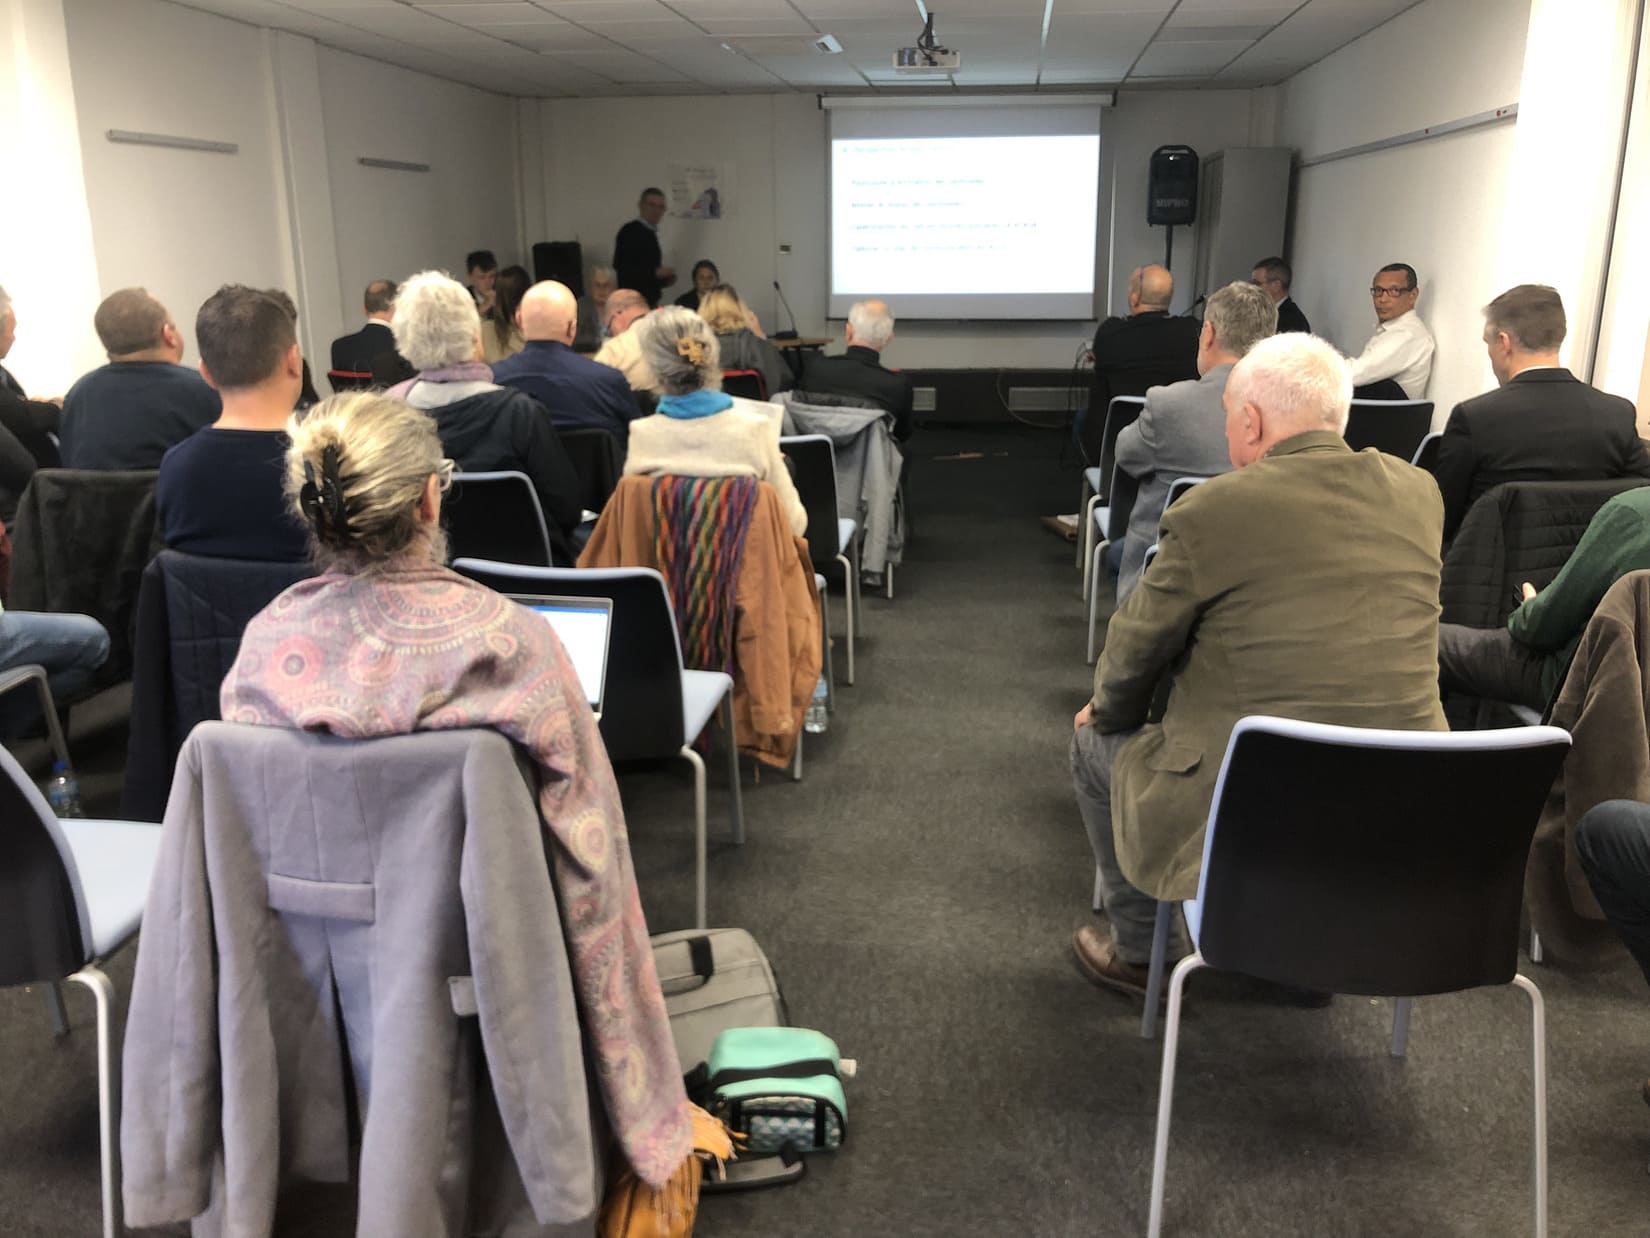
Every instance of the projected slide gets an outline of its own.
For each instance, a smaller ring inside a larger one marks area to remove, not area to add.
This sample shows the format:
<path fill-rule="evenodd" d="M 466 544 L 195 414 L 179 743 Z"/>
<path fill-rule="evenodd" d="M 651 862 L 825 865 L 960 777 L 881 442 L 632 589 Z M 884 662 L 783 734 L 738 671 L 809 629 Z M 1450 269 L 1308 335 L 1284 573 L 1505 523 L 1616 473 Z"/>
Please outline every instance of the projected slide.
<path fill-rule="evenodd" d="M 832 309 L 839 314 L 857 296 L 878 295 L 901 302 L 895 311 L 902 316 L 957 317 L 1089 317 L 1093 308 L 1099 137 L 1090 135 L 833 139 L 832 146 Z"/>

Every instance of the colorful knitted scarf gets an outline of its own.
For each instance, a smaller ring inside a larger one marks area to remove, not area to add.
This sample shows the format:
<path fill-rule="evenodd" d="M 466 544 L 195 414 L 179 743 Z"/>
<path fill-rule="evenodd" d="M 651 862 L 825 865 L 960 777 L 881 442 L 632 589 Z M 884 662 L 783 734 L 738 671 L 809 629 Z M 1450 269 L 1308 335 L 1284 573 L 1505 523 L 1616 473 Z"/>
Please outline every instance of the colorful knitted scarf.
<path fill-rule="evenodd" d="M 758 481 L 746 476 L 708 478 L 664 475 L 654 479 L 655 553 L 670 592 L 687 668 L 732 673 L 732 651 L 736 588 L 741 555 L 755 501 Z"/>

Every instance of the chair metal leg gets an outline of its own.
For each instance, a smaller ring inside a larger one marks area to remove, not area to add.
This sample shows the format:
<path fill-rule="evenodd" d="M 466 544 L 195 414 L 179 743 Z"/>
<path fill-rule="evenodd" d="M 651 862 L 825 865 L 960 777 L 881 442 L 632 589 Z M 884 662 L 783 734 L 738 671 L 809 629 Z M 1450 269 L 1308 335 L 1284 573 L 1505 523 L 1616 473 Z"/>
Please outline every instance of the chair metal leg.
<path fill-rule="evenodd" d="M 1098 865 L 1096 865 L 1092 901 L 1093 912 L 1098 913 L 1103 910 L 1103 898 L 1101 873 Z"/>
<path fill-rule="evenodd" d="M 1086 599 L 1087 585 L 1086 568 L 1088 556 L 1091 550 L 1087 515 L 1088 505 L 1093 495 L 1089 488 L 1086 476 L 1080 479 L 1079 501 L 1076 508 L 1083 523 L 1083 530 L 1078 539 L 1078 548 L 1075 566 L 1078 570 L 1085 572 L 1084 595 Z"/>
<path fill-rule="evenodd" d="M 70 1029 L 60 984 L 54 981 L 42 986 L 42 992 L 52 1024 L 55 1037 L 61 1038 L 69 1033 Z"/>
<path fill-rule="evenodd" d="M 859 589 L 858 577 L 853 564 L 845 555 L 837 554 L 836 560 L 844 569 L 846 580 L 846 623 L 847 671 L 846 681 L 851 687 L 855 682 L 855 666 L 856 614 Z"/>
<path fill-rule="evenodd" d="M 1532 963 L 1542 963 L 1544 958 L 1544 952 L 1539 934 L 1532 928 L 1530 937 L 1529 956 Z"/>
<path fill-rule="evenodd" d="M 1140 1034 L 1142 1038 L 1153 1039 L 1155 1035 L 1164 974 L 1169 933 L 1176 904 L 1168 900 L 1158 900 L 1154 928 L 1152 952 L 1148 973 L 1147 990 Z"/>
<path fill-rule="evenodd" d="M 733 843 L 743 845 L 745 838 L 744 821 L 742 807 L 742 791 L 738 747 L 736 739 L 732 695 L 731 690 L 724 698 L 722 707 L 727 741 L 731 828 Z"/>
<path fill-rule="evenodd" d="M 679 753 L 693 767 L 695 782 L 695 928 L 707 929 L 707 836 L 706 768 L 703 760 L 690 744 L 684 744 Z"/>
<path fill-rule="evenodd" d="M 891 601 L 894 597 L 894 573 L 895 565 L 888 562 L 885 566 L 885 586 L 884 590 L 886 599 Z"/>
<path fill-rule="evenodd" d="M 1092 559 L 1095 538 L 1094 511 L 1100 504 L 1099 494 L 1092 494 L 1080 507 L 1080 517 L 1082 528 L 1080 539 L 1083 576 L 1082 595 L 1085 601 L 1089 598 L 1094 578 Z"/>
<path fill-rule="evenodd" d="M 115 1140 L 119 1091 L 115 1076 L 117 1064 L 112 1053 L 111 1016 L 114 998 L 113 987 L 107 976 L 95 965 L 89 964 L 67 978 L 91 990 L 96 1003 L 99 1113 L 104 1238 L 117 1238 L 120 1229 L 117 1148 Z"/>
<path fill-rule="evenodd" d="M 1086 663 L 1092 665 L 1096 660 L 1096 633 L 1100 591 L 1101 557 L 1109 543 L 1103 539 L 1095 546 L 1091 556 L 1091 568 L 1093 575 L 1088 595 L 1088 634 L 1086 654 Z"/>
<path fill-rule="evenodd" d="M 1393 1021 L 1390 1051 L 1390 1055 L 1395 1058 L 1404 1058 L 1407 1053 L 1407 1046 L 1413 998 L 1401 997 L 1394 1000 Z"/>
<path fill-rule="evenodd" d="M 1547 1088 L 1545 1053 L 1546 1048 L 1544 1003 L 1537 985 L 1521 974 L 1515 974 L 1511 983 L 1524 990 L 1530 999 L 1532 1015 L 1534 1121 L 1535 1230 L 1536 1238 L 1547 1238 L 1548 1228 Z"/>
<path fill-rule="evenodd" d="M 803 742 L 806 731 L 798 733 L 796 746 L 793 752 L 793 759 L 791 763 L 790 774 L 792 782 L 798 782 L 802 781 L 803 757 Z"/>
<path fill-rule="evenodd" d="M 1201 954 L 1193 952 L 1178 963 L 1170 979 L 1165 1041 L 1162 1063 L 1149 1212 L 1148 1238 L 1160 1238 L 1166 1171 L 1166 1159 L 1170 1126 L 1179 1029 L 1184 983 L 1190 972 L 1205 966 Z"/>
<path fill-rule="evenodd" d="M 827 713 L 835 713 L 835 694 L 834 662 L 826 598 L 822 591 L 820 598 L 822 645 L 827 692 L 826 699 Z"/>
<path fill-rule="evenodd" d="M 74 770 L 66 740 L 61 727 L 56 707 L 50 692 L 48 681 L 42 669 L 36 680 L 36 685 L 40 708 L 43 714 L 51 747 L 57 759 L 62 760 L 69 772 Z"/>

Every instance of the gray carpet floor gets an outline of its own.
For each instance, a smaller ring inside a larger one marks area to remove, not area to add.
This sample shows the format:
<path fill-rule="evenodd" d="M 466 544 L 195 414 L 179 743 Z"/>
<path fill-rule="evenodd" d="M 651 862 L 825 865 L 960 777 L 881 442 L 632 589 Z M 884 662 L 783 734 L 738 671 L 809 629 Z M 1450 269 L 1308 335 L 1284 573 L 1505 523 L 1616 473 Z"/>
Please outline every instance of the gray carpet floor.
<path fill-rule="evenodd" d="M 1139 1039 L 1137 1008 L 1086 983 L 1069 960 L 1069 933 L 1087 919 L 1092 868 L 1065 768 L 1070 719 L 1089 689 L 1072 549 L 1036 525 L 1036 515 L 1072 506 L 1076 468 L 1058 457 L 1058 435 L 1013 428 L 925 432 L 911 492 L 917 531 L 893 601 L 867 598 L 857 685 L 840 688 L 830 733 L 808 743 L 805 781 L 746 771 L 747 845 L 725 841 L 726 797 L 712 761 L 711 921 L 751 929 L 772 956 L 797 1023 L 828 1031 L 859 1064 L 844 1149 L 812 1160 L 804 1182 L 765 1192 L 705 1199 L 697 1232 L 712 1238 L 783 1235 L 1135 1235 L 1144 1233 L 1161 1044 Z M 1341 997 L 1322 1011 L 1281 1007 L 1239 978 L 1202 974 L 1189 987 L 1168 1179 L 1167 1233 L 1206 1236 L 1518 1235 L 1532 1232 L 1529 1006 L 1516 991 L 1482 991 L 1418 1002 L 1407 1061 L 1388 1058 L 1389 1002 Z M 1650 994 L 1629 964 L 1593 974 L 1525 965 L 1547 996 L 1553 1235 L 1650 1235 L 1650 1118 L 1637 1092 L 1650 1068 Z M 37 993 L 0 991 L 0 1235 L 92 1235 L 98 1217 L 95 1080 L 90 998 L 70 994 L 75 1034 L 54 1043 Z M 658 769 L 621 777 L 645 907 L 655 931 L 686 926 L 691 918 L 691 785 L 684 773 Z M 89 806 L 103 807 L 119 781 L 120 716 L 81 718 Z M 282 1233 L 347 1234 L 347 1197 L 310 1191 Z M 129 952 L 112 970 L 123 994 L 131 973 Z"/>

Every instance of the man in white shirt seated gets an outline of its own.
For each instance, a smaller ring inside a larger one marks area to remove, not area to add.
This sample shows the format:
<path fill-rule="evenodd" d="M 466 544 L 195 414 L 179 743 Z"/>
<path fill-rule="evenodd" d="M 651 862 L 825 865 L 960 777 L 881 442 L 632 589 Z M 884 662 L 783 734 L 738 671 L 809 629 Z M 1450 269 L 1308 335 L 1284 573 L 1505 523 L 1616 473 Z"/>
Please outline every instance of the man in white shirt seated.
<path fill-rule="evenodd" d="M 1352 365 L 1355 398 L 1423 399 L 1427 388 L 1435 345 L 1431 332 L 1414 311 L 1419 293 L 1417 273 L 1407 264 L 1395 263 L 1382 267 L 1375 275 L 1370 291 L 1379 326 Z"/>

